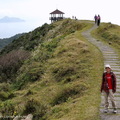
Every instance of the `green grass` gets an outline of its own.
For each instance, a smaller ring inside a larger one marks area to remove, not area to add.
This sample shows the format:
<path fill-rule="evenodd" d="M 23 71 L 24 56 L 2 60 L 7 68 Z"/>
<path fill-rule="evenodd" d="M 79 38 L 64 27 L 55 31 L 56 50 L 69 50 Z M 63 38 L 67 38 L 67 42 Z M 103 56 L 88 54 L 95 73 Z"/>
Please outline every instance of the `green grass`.
<path fill-rule="evenodd" d="M 6 109 L 12 112 L 8 113 L 11 115 L 16 111 L 16 115 L 26 115 L 30 113 L 34 114 L 34 120 L 94 120 L 99 120 L 99 113 L 100 99 L 101 101 L 100 94 L 100 90 L 101 78 L 103 66 L 102 56 L 100 51 L 96 47 L 89 43 L 86 39 L 82 37 L 81 33 L 82 31 L 90 28 L 93 24 L 85 22 L 71 20 L 69 19 L 63 21 L 57 22 L 53 24 L 54 28 L 52 31 L 50 30 L 45 37 L 45 41 L 41 44 L 33 51 L 30 59 L 26 61 L 19 71 L 17 76 L 16 81 L 12 87 L 12 92 L 15 96 L 5 101 L 1 101 L 1 107 L 0 111 L 3 112 L 5 111 L 4 106 L 6 106 Z M 10 110 L 12 107 L 13 111 Z"/>
<path fill-rule="evenodd" d="M 120 56 L 119 48 L 120 50 L 120 26 L 114 24 L 108 23 L 102 23 L 97 29 L 92 32 L 93 36 L 95 37 L 99 40 L 101 40 L 112 47 L 115 48 L 115 49 L 118 53 Z"/>

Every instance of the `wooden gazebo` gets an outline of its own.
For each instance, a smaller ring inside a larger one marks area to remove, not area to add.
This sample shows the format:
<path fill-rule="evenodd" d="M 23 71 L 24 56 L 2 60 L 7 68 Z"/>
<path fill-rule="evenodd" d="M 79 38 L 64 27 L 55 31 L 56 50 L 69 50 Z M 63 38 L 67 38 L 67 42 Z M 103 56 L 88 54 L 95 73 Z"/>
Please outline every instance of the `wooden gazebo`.
<path fill-rule="evenodd" d="M 53 22 L 60 20 L 64 18 L 63 15 L 64 14 L 66 14 L 60 11 L 61 10 L 56 9 L 56 10 L 50 13 L 51 15 L 50 19 L 52 23 Z"/>

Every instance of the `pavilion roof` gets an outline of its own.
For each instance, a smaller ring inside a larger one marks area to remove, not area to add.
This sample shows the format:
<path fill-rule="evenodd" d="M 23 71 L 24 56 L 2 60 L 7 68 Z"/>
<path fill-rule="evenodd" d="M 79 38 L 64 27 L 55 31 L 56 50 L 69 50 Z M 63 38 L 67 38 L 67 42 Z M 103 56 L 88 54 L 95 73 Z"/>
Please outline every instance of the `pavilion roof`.
<path fill-rule="evenodd" d="M 51 14 L 66 14 L 61 11 L 57 9 L 56 10 L 50 13 Z"/>

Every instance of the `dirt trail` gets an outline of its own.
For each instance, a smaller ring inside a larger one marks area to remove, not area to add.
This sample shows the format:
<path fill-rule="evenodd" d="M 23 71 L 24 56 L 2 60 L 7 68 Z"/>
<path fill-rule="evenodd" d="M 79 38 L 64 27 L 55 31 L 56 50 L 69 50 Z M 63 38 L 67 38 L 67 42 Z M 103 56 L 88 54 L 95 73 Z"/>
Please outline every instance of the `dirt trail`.
<path fill-rule="evenodd" d="M 103 103 L 104 103 L 104 99 L 102 94 L 101 97 L 101 101 L 100 112 L 101 120 L 120 120 L 120 58 L 119 58 L 117 53 L 116 52 L 110 45 L 106 45 L 106 44 L 92 37 L 90 33 L 91 31 L 97 28 L 97 27 L 95 24 L 92 28 L 82 33 L 83 36 L 90 42 L 94 45 L 98 47 L 101 51 L 103 55 L 104 61 L 104 65 L 106 64 L 110 64 L 110 67 L 111 65 L 113 71 L 116 75 L 117 79 L 117 92 L 115 94 L 115 99 L 117 107 L 118 112 L 117 114 L 113 114 L 112 112 L 113 110 L 111 104 L 110 102 L 110 106 L 109 113 L 105 113 L 103 112 L 104 108 Z"/>

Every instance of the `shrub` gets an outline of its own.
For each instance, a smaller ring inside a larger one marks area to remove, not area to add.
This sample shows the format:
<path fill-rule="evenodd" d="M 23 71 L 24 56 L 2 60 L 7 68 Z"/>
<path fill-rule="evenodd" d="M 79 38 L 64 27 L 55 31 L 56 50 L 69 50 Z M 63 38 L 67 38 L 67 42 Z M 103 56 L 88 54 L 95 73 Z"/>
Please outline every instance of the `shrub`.
<path fill-rule="evenodd" d="M 1 83 L 0 86 L 0 91 L 8 92 L 10 89 L 10 84 L 6 83 Z"/>
<path fill-rule="evenodd" d="M 45 115 L 47 111 L 47 107 L 44 105 L 33 99 L 32 100 L 28 100 L 25 105 L 25 108 L 22 114 L 25 115 L 27 115 L 31 113 L 32 115 L 33 113 L 33 119 L 35 120 L 39 120 L 37 119 L 41 120 L 44 115 Z"/>
<path fill-rule="evenodd" d="M 1 104 L 0 105 L 0 111 L 2 114 L 2 116 L 12 116 L 15 110 L 14 104 L 10 101 L 7 101 Z M 12 120 L 9 118 L 7 119 L 5 120 Z"/>
<path fill-rule="evenodd" d="M 1 77 L 0 82 L 9 82 L 7 81 L 11 82 L 13 81 L 12 79 L 15 75 L 15 74 L 21 66 L 24 60 L 26 60 L 29 56 L 30 55 L 29 52 L 22 50 L 15 50 L 17 51 L 12 51 L 9 53 L 0 57 L 0 69 Z"/>
<path fill-rule="evenodd" d="M 11 92 L 7 92 L 1 91 L 0 94 L 0 100 L 4 101 L 10 99 L 14 97 L 14 94 Z"/>

